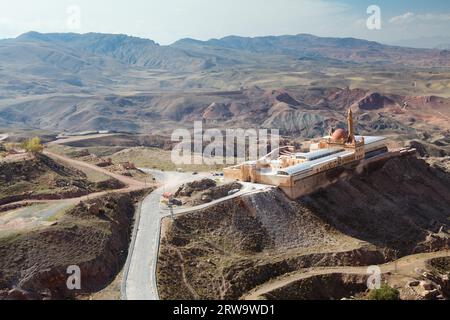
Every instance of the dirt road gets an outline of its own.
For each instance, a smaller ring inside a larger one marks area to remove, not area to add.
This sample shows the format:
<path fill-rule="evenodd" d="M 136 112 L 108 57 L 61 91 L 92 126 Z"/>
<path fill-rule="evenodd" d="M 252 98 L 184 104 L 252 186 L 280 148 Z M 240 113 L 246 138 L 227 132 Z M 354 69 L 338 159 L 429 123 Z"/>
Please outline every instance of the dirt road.
<path fill-rule="evenodd" d="M 61 155 L 45 150 L 44 154 L 50 157 L 67 163 L 72 165 L 86 168 L 97 171 L 97 172 L 102 173 L 111 177 L 118 180 L 127 185 L 126 188 L 119 190 L 122 192 L 126 192 L 140 190 L 146 187 L 146 183 L 119 174 L 113 173 L 103 168 L 101 168 L 95 165 L 80 161 Z"/>
<path fill-rule="evenodd" d="M 336 273 L 349 274 L 367 274 L 368 268 L 367 266 L 363 267 L 326 267 L 302 270 L 270 281 L 254 289 L 242 297 L 243 300 L 257 300 L 262 295 L 283 287 L 293 282 L 319 275 L 323 275 Z M 382 273 L 386 273 L 390 272 L 394 274 L 399 274 L 409 276 L 417 276 L 416 269 L 424 269 L 427 261 L 433 258 L 444 257 L 450 256 L 450 250 L 430 253 L 425 253 L 407 256 L 392 262 L 379 266 Z"/>
<path fill-rule="evenodd" d="M 117 135 L 116 133 L 109 133 L 107 134 L 96 134 L 81 136 L 59 136 L 58 135 L 57 140 L 49 142 L 48 145 L 59 145 L 72 142 L 82 141 L 87 140 L 104 137 L 109 137 Z"/>
<path fill-rule="evenodd" d="M 149 187 L 146 183 L 118 174 L 113 173 L 103 168 L 84 162 L 72 159 L 62 155 L 56 154 L 52 152 L 45 150 L 44 154 L 54 159 L 65 162 L 70 165 L 87 168 L 106 175 L 118 180 L 125 184 L 127 186 L 125 188 L 113 190 L 97 192 L 85 196 L 74 198 L 67 199 L 47 200 L 25 200 L 8 204 L 0 207 L 6 207 L 6 206 L 31 204 L 42 203 L 51 203 L 66 202 L 77 203 L 91 199 L 103 196 L 107 194 L 116 193 L 127 193 L 146 189 Z"/>

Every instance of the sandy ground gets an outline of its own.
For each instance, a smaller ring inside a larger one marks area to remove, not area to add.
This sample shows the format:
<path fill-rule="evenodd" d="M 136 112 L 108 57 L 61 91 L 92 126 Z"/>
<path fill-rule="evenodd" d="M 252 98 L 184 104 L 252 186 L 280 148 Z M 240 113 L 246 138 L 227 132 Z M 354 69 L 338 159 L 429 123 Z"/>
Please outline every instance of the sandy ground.
<path fill-rule="evenodd" d="M 74 206 L 71 202 L 60 202 L 58 203 L 50 203 L 36 204 L 31 206 L 23 207 L 13 210 L 1 213 L 0 214 L 0 236 L 5 236 L 12 233 L 21 232 L 31 229 L 50 225 L 56 221 L 58 216 Z"/>

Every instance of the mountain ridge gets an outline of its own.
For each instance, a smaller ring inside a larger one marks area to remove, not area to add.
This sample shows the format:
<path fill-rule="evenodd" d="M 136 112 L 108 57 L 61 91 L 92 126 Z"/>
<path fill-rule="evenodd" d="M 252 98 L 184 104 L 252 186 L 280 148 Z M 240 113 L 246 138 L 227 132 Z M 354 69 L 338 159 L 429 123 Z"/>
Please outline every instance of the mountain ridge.
<path fill-rule="evenodd" d="M 249 64 L 246 54 L 255 55 L 280 56 L 286 56 L 292 59 L 315 57 L 333 59 L 347 62 L 368 63 L 380 62 L 387 63 L 398 63 L 417 66 L 450 66 L 450 54 L 449 50 L 408 48 L 404 47 L 387 45 L 377 42 L 349 37 L 340 38 L 326 37 L 320 37 L 309 34 L 253 37 L 244 37 L 232 35 L 218 39 L 212 39 L 205 41 L 188 38 L 181 39 L 170 45 L 159 45 L 154 40 L 120 34 L 88 33 L 84 34 L 68 33 L 41 33 L 32 31 L 23 34 L 14 39 L 0 40 L 0 47 L 3 41 L 14 43 L 21 42 L 25 44 L 29 42 L 52 43 L 66 46 L 72 49 L 98 55 L 112 57 L 124 63 L 144 67 L 184 71 L 197 71 L 210 69 L 214 67 L 226 67 L 232 65 Z M 230 50 L 223 53 L 219 50 Z M 230 58 L 230 53 L 235 55 Z"/>
<path fill-rule="evenodd" d="M 446 51 L 394 47 L 352 38 L 322 38 L 306 34 L 249 38 L 233 36 L 205 41 L 186 39 L 169 46 L 160 46 L 151 40 L 123 35 L 91 33 L 87 34 L 61 33 L 43 34 L 29 31 L 15 39 L 0 40 L 0 125 L 9 127 L 22 125 L 56 131 L 111 130 L 134 132 L 148 131 L 155 127 L 165 130 L 203 118 L 212 125 L 277 127 L 283 132 L 309 137 L 323 135 L 330 125 L 341 123 L 342 117 L 332 113 L 340 113 L 344 106 L 371 113 L 364 129 L 367 133 L 376 130 L 409 132 L 405 124 L 418 119 L 415 111 L 409 115 L 411 105 L 417 105 L 418 109 L 430 111 L 431 121 L 442 127 L 443 118 L 437 112 L 447 115 L 448 97 L 448 73 L 444 66 L 450 66 L 450 52 Z M 438 103 L 425 101 L 426 96 L 438 96 L 440 92 L 445 94 Z M 443 69 L 442 73 L 427 67 L 436 64 Z M 413 63 L 406 67 L 401 63 Z"/>

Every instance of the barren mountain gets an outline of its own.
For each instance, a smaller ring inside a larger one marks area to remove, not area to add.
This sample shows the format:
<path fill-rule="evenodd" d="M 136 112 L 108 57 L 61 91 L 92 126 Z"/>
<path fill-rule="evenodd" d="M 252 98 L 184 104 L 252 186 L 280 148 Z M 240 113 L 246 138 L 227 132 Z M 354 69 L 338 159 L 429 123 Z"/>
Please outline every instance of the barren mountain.
<path fill-rule="evenodd" d="M 151 40 L 123 35 L 102 34 L 92 33 L 83 35 L 75 34 L 42 34 L 34 32 L 29 32 L 18 37 L 16 41 L 25 46 L 32 44 L 47 44 L 53 46 L 68 48 L 76 52 L 82 52 L 101 57 L 111 57 L 127 65 L 134 65 L 143 67 L 156 69 L 194 71 L 200 70 L 208 68 L 209 56 L 203 56 L 196 57 L 181 49 L 173 48 L 169 46 L 160 46 Z"/>
<path fill-rule="evenodd" d="M 259 54 L 264 54 L 283 55 L 297 59 L 303 58 L 318 59 L 331 59 L 342 61 L 365 63 L 375 62 L 382 63 L 398 63 L 415 66 L 450 66 L 450 52 L 444 50 L 418 49 L 389 46 L 375 42 L 351 38 L 328 38 L 318 37 L 307 34 L 292 35 L 249 38 L 243 37 L 231 36 L 220 39 L 213 39 L 205 42 L 188 39 L 184 39 L 177 42 L 172 46 L 189 50 L 204 50 L 225 49 L 241 51 Z"/>
<path fill-rule="evenodd" d="M 448 131 L 448 120 L 450 116 L 450 99 L 435 97 L 414 97 L 385 94 L 359 89 L 346 89 L 332 88 L 325 90 L 306 89 L 300 90 L 266 90 L 259 88 L 252 88 L 240 91 L 209 93 L 164 93 L 128 95 L 124 96 L 111 95 L 105 96 L 78 95 L 59 97 L 39 97 L 22 102 L 12 102 L 2 107 L 0 102 L 0 118 L 11 126 L 25 125 L 54 131 L 113 130 L 132 132 L 170 132 L 172 128 L 180 126 L 192 127 L 194 121 L 204 121 L 205 127 L 214 127 L 225 128 L 236 127 L 253 128 L 258 127 L 279 129 L 282 134 L 311 138 L 327 134 L 330 128 L 345 125 L 346 108 L 353 108 L 357 119 L 358 131 L 362 133 L 383 134 L 397 133 L 407 135 L 410 140 L 425 132 L 432 135 Z"/>
<path fill-rule="evenodd" d="M 96 34 L 44 34 L 29 32 L 17 38 L 0 41 L 0 127 L 35 128 L 54 131 L 111 130 L 138 132 L 170 131 L 179 126 L 192 127 L 193 120 L 204 120 L 206 126 L 221 127 L 259 127 L 280 129 L 281 133 L 303 137 L 314 137 L 326 133 L 330 127 L 343 125 L 345 109 L 352 107 L 357 112 L 359 129 L 363 133 L 402 133 L 413 139 L 424 132 L 433 133 L 448 129 L 449 101 L 447 97 L 450 74 L 446 68 L 450 62 L 448 51 L 394 47 L 357 39 L 322 38 L 309 35 L 252 38 L 230 37 L 205 41 L 185 39 L 169 46 L 161 46 L 150 40 L 122 35 Z"/>

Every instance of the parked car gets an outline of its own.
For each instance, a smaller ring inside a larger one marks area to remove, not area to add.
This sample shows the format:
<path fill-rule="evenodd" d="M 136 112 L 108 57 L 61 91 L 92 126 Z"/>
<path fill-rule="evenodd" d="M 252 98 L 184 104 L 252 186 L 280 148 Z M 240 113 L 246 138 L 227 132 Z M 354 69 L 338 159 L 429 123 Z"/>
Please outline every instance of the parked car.
<path fill-rule="evenodd" d="M 228 193 L 228 197 L 229 196 L 233 195 L 239 192 L 241 190 L 237 189 L 232 189 L 234 190 L 230 190 Z"/>
<path fill-rule="evenodd" d="M 170 201 L 172 205 L 177 206 L 182 206 L 183 204 L 180 200 L 176 199 L 173 199 Z"/>
<path fill-rule="evenodd" d="M 224 175 L 224 173 L 216 173 L 218 172 L 212 174 L 214 175 L 212 176 L 217 177 L 223 177 Z"/>

